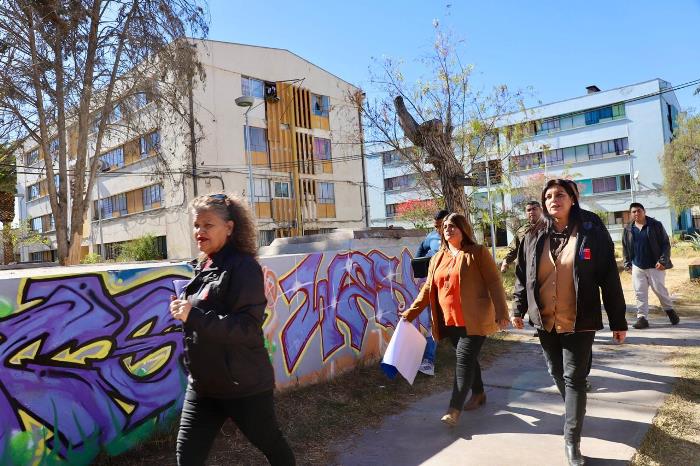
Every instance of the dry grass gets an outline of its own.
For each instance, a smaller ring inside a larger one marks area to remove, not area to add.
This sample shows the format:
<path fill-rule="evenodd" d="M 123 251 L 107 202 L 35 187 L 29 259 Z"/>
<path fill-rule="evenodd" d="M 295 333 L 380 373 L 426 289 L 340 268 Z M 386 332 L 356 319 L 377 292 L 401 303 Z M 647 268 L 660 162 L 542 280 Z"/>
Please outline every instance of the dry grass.
<path fill-rule="evenodd" d="M 419 374 L 412 387 L 399 376 L 394 380 L 389 380 L 376 363 L 359 367 L 330 381 L 282 392 L 275 398 L 279 422 L 297 457 L 298 464 L 319 465 L 333 464 L 331 446 L 338 441 L 367 428 L 378 427 L 386 416 L 397 413 L 421 397 L 450 388 L 453 380 L 455 359 L 454 351 L 446 340 L 438 345 L 436 357 L 436 374 L 433 378 Z M 232 423 L 227 422 L 213 447 L 207 465 L 239 464 L 244 465 L 263 465 L 267 463 L 263 455 L 251 446 Z M 95 464 L 112 466 L 157 465 L 162 466 L 174 464 L 174 443 L 176 434 L 174 430 L 169 434 L 152 440 L 117 457 L 100 456 Z M 511 350 L 518 343 L 498 335 L 487 340 L 482 350 L 481 367 L 487 367 L 501 355 Z M 449 400 L 445 399 L 446 409 Z"/>
<path fill-rule="evenodd" d="M 636 466 L 665 465 L 700 465 L 700 347 L 679 347 L 670 359 L 678 374 L 678 378 L 673 390 L 659 410 L 637 453 L 630 463 Z M 679 262 L 681 266 L 673 269 L 667 275 L 667 285 L 675 300 L 674 306 L 679 315 L 686 318 L 700 318 L 700 282 L 689 280 L 687 273 L 687 263 L 691 259 L 685 258 L 673 262 Z"/>

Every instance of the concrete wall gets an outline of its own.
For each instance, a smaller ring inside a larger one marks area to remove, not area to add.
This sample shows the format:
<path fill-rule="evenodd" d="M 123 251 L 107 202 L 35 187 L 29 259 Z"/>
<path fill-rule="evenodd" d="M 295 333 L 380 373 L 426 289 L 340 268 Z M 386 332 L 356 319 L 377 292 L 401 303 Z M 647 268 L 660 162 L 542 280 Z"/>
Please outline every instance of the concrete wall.
<path fill-rule="evenodd" d="M 187 378 L 182 361 L 183 340 L 177 324 L 168 313 L 169 298 L 173 293 L 172 280 L 192 275 L 189 265 L 158 263 L 150 264 L 15 270 L 0 273 L 0 405 L 0 464 L 51 464 L 56 458 L 68 464 L 88 464 L 101 449 L 115 456 L 178 419 Z M 411 277 L 410 257 L 420 238 L 346 240 L 347 249 L 261 257 L 268 303 L 264 332 L 279 389 L 328 379 L 364 361 L 376 359 L 381 355 L 400 312 L 416 297 L 420 284 Z M 419 325 L 430 326 L 425 312 Z"/>

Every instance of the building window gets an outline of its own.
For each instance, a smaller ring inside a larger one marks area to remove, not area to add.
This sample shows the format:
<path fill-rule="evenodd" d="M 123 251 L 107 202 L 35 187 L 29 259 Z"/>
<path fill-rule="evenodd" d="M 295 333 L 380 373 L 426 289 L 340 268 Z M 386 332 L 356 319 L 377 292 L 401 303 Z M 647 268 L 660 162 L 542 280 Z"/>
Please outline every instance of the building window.
<path fill-rule="evenodd" d="M 27 187 L 27 201 L 31 201 L 40 197 L 40 187 L 38 183 L 34 184 Z"/>
<path fill-rule="evenodd" d="M 263 247 L 268 246 L 274 241 L 275 237 L 275 230 L 259 230 L 258 243 L 258 247 Z"/>
<path fill-rule="evenodd" d="M 331 160 L 331 143 L 330 139 L 320 138 L 314 138 L 313 142 L 314 144 L 314 157 L 318 160 Z"/>
<path fill-rule="evenodd" d="M 502 165 L 500 160 L 491 160 L 488 162 L 490 184 L 500 184 L 502 177 Z M 476 175 L 477 186 L 486 186 L 486 162 L 475 162 L 472 168 L 472 173 Z"/>
<path fill-rule="evenodd" d="M 152 151 L 157 151 L 159 147 L 160 138 L 159 131 L 155 130 L 145 135 L 140 138 L 140 149 L 141 157 L 144 158 L 150 156 Z"/>
<path fill-rule="evenodd" d="M 254 202 L 270 202 L 270 187 L 268 179 L 260 178 L 254 178 L 253 183 Z"/>
<path fill-rule="evenodd" d="M 241 91 L 243 96 L 249 96 L 263 99 L 265 95 L 265 86 L 263 81 L 261 80 L 245 76 L 241 76 Z"/>
<path fill-rule="evenodd" d="M 113 123 L 117 122 L 122 119 L 122 108 L 121 104 L 117 103 L 115 103 L 112 108 L 112 110 L 109 115 L 107 122 L 109 123 Z"/>
<path fill-rule="evenodd" d="M 134 106 L 137 109 L 143 108 L 152 101 L 150 94 L 144 91 L 143 92 L 139 92 L 135 94 L 133 98 Z"/>
<path fill-rule="evenodd" d="M 160 184 L 153 185 L 143 188 L 143 205 L 145 210 L 161 207 L 162 199 L 162 188 Z"/>
<path fill-rule="evenodd" d="M 417 178 L 415 174 L 408 174 L 384 179 L 385 191 L 390 191 L 415 187 L 417 183 Z"/>
<path fill-rule="evenodd" d="M 592 181 L 593 193 L 597 193 L 612 192 L 617 191 L 617 178 L 613 176 L 614 177 L 609 177 L 594 179 Z"/>
<path fill-rule="evenodd" d="M 267 153 L 267 136 L 265 128 L 252 127 L 252 126 L 249 127 L 250 139 L 250 144 L 248 144 L 248 133 L 244 125 L 244 141 L 246 149 L 253 152 L 263 152 Z"/>
<path fill-rule="evenodd" d="M 388 218 L 392 218 L 396 217 L 397 213 L 397 206 L 400 204 L 386 204 L 386 217 Z"/>
<path fill-rule="evenodd" d="M 394 163 L 398 163 L 402 162 L 401 152 L 397 151 L 390 151 L 388 152 L 384 152 L 382 155 L 382 161 L 384 165 L 386 165 Z"/>
<path fill-rule="evenodd" d="M 30 166 L 36 164 L 39 160 L 39 150 L 38 148 L 33 150 L 26 154 L 26 165 Z"/>
<path fill-rule="evenodd" d="M 329 183 L 319 182 L 318 187 L 319 185 L 319 189 L 318 202 L 321 204 L 335 204 L 334 185 L 333 183 Z"/>
<path fill-rule="evenodd" d="M 100 200 L 101 212 L 102 219 L 108 219 L 114 217 L 116 212 L 121 216 L 128 214 L 126 193 L 122 193 Z"/>
<path fill-rule="evenodd" d="M 289 182 L 284 182 L 274 181 L 274 198 L 290 198 Z"/>
<path fill-rule="evenodd" d="M 118 168 L 124 166 L 124 153 L 122 147 L 118 147 L 102 155 L 101 159 L 108 167 L 113 168 Z"/>
<path fill-rule="evenodd" d="M 321 95 L 315 94 L 311 94 L 311 99 L 312 111 L 314 115 L 329 118 L 329 109 L 330 105 L 328 96 Z"/>
<path fill-rule="evenodd" d="M 43 232 L 42 225 L 42 221 L 41 217 L 36 217 L 31 219 L 30 223 L 30 227 L 32 231 L 40 233 Z"/>
<path fill-rule="evenodd" d="M 53 214 L 49 214 L 49 229 L 46 231 L 55 231 L 55 218 Z"/>

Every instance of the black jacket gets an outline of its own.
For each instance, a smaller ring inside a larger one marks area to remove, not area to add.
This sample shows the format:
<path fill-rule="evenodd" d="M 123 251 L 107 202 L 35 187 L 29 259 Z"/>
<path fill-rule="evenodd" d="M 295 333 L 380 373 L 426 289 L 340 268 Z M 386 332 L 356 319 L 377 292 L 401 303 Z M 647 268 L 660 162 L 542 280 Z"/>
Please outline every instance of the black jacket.
<path fill-rule="evenodd" d="M 647 216 L 646 219 L 647 224 L 650 250 L 655 260 L 667 269 L 671 269 L 673 265 L 670 258 L 671 254 L 671 247 L 669 238 L 664 228 L 662 223 L 651 217 Z M 634 221 L 626 225 L 623 234 L 622 240 L 624 264 L 625 268 L 631 268 L 634 255 L 634 245 L 632 229 Z"/>
<path fill-rule="evenodd" d="M 575 331 L 598 330 L 603 329 L 600 297 L 601 291 L 611 330 L 628 330 L 625 315 L 626 306 L 614 254 L 614 245 L 606 228 L 595 214 L 582 210 L 576 245 L 576 255 L 574 263 L 574 283 L 576 295 L 576 310 Z M 539 286 L 537 282 L 539 259 L 545 244 L 545 239 L 548 229 L 548 221 L 536 225 L 525 235 L 519 247 L 515 273 L 516 277 L 514 292 L 514 316 L 521 317 L 529 313 L 531 323 L 538 328 L 542 328 L 539 299 Z"/>
<path fill-rule="evenodd" d="M 189 371 L 189 384 L 198 395 L 220 398 L 237 398 L 257 394 L 274 388 L 274 371 L 265 347 L 262 327 L 266 302 L 262 269 L 254 257 L 238 252 L 229 244 L 212 256 L 212 263 L 208 269 L 202 270 L 201 264 L 196 267 L 195 276 L 186 287 L 186 295 L 192 307 L 185 325 L 185 363 Z"/>

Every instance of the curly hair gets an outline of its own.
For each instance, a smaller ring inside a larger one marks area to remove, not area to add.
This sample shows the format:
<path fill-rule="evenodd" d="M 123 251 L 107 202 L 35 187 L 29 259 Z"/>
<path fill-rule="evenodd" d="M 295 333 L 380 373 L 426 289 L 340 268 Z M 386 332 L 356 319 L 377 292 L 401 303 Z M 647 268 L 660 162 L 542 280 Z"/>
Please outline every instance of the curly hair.
<path fill-rule="evenodd" d="M 251 212 L 246 202 L 241 198 L 223 193 L 211 193 L 213 194 L 202 195 L 195 198 L 190 202 L 189 207 L 192 212 L 209 211 L 214 213 L 224 220 L 234 222 L 234 227 L 233 232 L 227 241 L 239 252 L 253 256 L 257 256 L 257 229 Z"/>

